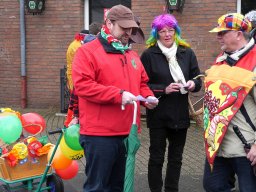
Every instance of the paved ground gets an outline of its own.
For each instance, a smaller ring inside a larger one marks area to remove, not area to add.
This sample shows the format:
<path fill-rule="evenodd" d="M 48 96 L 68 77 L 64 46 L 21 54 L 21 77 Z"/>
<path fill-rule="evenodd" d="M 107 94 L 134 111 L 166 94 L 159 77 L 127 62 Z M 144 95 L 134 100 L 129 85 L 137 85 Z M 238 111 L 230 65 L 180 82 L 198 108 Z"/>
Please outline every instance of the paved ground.
<path fill-rule="evenodd" d="M 188 133 L 183 159 L 183 163 L 180 182 L 180 192 L 203 192 L 202 183 L 202 176 L 204 160 L 204 156 L 203 141 L 202 137 L 203 133 L 201 129 L 196 128 L 195 126 L 191 126 Z M 148 129 L 147 129 L 144 121 L 142 119 L 142 134 L 140 135 L 141 145 L 136 157 L 135 180 L 135 192 L 149 192 L 147 180 L 147 164 L 149 155 L 148 151 L 149 143 Z M 47 129 L 52 130 L 63 126 L 64 117 L 60 114 L 58 114 L 58 109 L 53 108 L 51 109 L 28 109 L 24 110 L 18 109 L 14 109 L 23 113 L 28 112 L 37 112 L 43 116 L 47 122 Z M 82 186 L 85 178 L 84 173 L 84 158 L 79 162 L 80 166 L 79 172 L 77 176 L 71 180 L 64 181 L 65 188 L 65 192 L 82 192 Z M 55 142 L 58 134 L 50 137 L 51 142 Z M 164 165 L 164 171 L 166 166 Z M 44 135 L 48 133 L 45 132 Z"/>

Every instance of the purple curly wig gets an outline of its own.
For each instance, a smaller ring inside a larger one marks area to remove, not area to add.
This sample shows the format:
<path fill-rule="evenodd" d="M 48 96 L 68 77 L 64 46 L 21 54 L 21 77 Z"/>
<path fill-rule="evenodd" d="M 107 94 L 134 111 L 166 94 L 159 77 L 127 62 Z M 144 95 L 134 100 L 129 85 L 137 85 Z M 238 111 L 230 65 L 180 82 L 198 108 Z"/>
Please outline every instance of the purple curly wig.
<path fill-rule="evenodd" d="M 152 28 L 150 36 L 146 42 L 147 47 L 150 47 L 155 45 L 157 41 L 158 38 L 159 40 L 158 31 L 159 31 L 165 27 L 169 27 L 175 29 L 175 41 L 177 45 L 182 45 L 187 47 L 191 47 L 189 45 L 185 40 L 181 39 L 181 30 L 179 26 L 177 21 L 173 15 L 169 14 L 162 14 L 160 15 L 155 17 L 155 18 L 153 21 L 151 26 Z"/>

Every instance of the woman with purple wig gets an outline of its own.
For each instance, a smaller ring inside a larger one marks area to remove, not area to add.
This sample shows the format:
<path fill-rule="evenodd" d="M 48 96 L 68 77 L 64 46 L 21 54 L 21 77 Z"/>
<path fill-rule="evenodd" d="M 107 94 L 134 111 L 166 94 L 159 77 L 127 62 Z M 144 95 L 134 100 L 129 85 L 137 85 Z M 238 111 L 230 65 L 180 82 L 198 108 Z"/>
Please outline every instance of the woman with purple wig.
<path fill-rule="evenodd" d="M 156 17 L 152 23 L 152 29 L 150 37 L 146 42 L 148 48 L 142 54 L 141 59 L 144 66 L 149 77 L 149 85 L 155 96 L 159 98 L 159 104 L 154 110 L 147 110 L 147 126 L 149 127 L 150 139 L 148 171 L 148 181 L 151 192 L 161 192 L 163 186 L 162 169 L 165 157 L 166 141 L 168 138 L 168 161 L 164 186 L 165 192 L 174 192 L 178 191 L 179 180 L 182 162 L 182 156 L 186 138 L 187 130 L 190 125 L 188 102 L 188 93 L 200 91 L 201 85 L 201 79 L 192 79 L 201 73 L 200 72 L 195 54 L 194 53 L 187 42 L 181 38 L 181 30 L 174 16 L 169 14 L 163 14 Z"/>

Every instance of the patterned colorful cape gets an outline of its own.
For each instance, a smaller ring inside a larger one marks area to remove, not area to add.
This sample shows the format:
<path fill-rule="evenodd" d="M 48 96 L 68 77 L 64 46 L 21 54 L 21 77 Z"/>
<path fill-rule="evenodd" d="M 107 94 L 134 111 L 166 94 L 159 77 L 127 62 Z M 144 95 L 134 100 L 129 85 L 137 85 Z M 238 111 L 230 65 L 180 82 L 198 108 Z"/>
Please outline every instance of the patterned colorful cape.
<path fill-rule="evenodd" d="M 214 160 L 225 134 L 228 126 L 231 120 L 237 112 L 241 106 L 246 96 L 252 88 L 256 83 L 255 78 L 255 74 L 249 70 L 245 69 L 235 66 L 231 67 L 229 65 L 223 64 L 221 65 L 213 65 L 210 69 L 206 71 L 205 84 L 204 109 L 204 131 L 205 148 L 207 159 L 211 167 L 213 167 Z"/>

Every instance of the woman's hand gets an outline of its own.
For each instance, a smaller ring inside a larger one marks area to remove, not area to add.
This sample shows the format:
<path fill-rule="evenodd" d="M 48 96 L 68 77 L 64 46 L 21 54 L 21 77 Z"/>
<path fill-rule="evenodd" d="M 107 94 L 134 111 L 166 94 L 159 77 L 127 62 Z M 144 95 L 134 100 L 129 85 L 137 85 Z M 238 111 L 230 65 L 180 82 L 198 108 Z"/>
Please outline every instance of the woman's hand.
<path fill-rule="evenodd" d="M 171 83 L 170 85 L 166 87 L 165 92 L 167 94 L 169 94 L 173 92 L 179 92 L 181 87 L 182 87 L 182 84 L 180 83 Z"/>
<path fill-rule="evenodd" d="M 190 80 L 185 84 L 187 85 L 184 85 L 184 88 L 188 91 L 193 91 L 195 89 L 195 85 L 194 81 Z"/>

